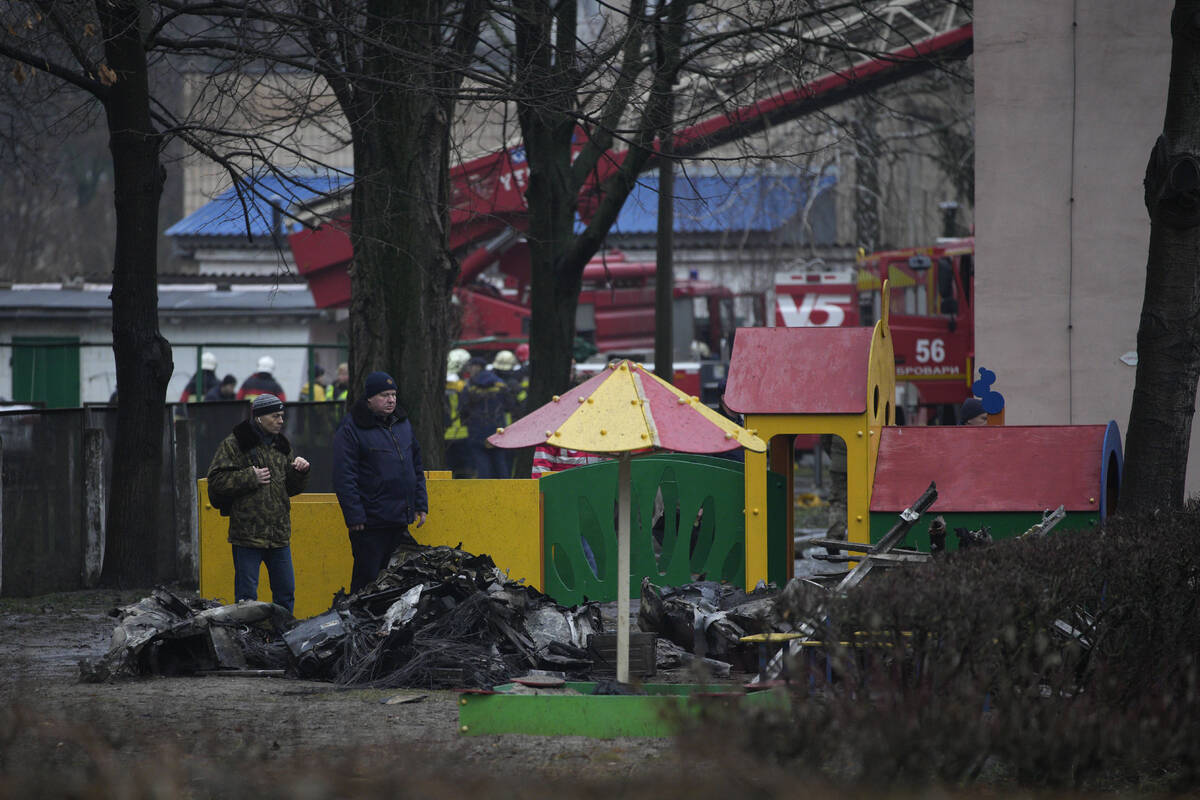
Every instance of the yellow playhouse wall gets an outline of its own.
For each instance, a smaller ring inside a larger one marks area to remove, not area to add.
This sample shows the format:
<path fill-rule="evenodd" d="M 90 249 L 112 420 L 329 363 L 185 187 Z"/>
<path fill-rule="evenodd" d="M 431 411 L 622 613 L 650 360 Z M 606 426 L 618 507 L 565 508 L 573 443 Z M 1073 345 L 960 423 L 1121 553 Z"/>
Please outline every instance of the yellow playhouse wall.
<path fill-rule="evenodd" d="M 431 513 L 422 528 L 410 527 L 410 532 L 421 544 L 457 546 L 473 554 L 488 554 L 511 580 L 522 580 L 539 590 L 543 589 L 541 499 L 536 480 L 452 480 L 443 472 L 426 474 Z M 292 554 L 296 580 L 295 617 L 307 618 L 327 611 L 338 588 L 348 588 L 352 566 L 350 543 L 340 507 L 334 494 L 312 493 L 292 497 Z M 227 520 L 208 501 L 206 478 L 199 481 L 200 595 L 227 603 L 233 602 L 233 570 Z M 260 571 L 259 600 L 271 600 L 269 582 L 265 568 Z"/>

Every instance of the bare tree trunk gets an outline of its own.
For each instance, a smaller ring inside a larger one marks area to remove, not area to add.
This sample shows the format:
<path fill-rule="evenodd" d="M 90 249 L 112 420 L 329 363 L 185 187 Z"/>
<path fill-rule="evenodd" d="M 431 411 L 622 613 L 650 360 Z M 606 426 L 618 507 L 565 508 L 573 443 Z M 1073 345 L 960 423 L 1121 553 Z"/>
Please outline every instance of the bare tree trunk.
<path fill-rule="evenodd" d="M 113 338 L 118 390 L 117 432 L 114 447 L 112 489 L 106 526 L 106 555 L 101 581 L 106 586 L 144 585 L 165 578 L 154 573 L 159 547 L 170 538 L 160 536 L 158 507 L 162 477 L 165 391 L 173 369 L 170 345 L 159 331 L 157 311 L 157 277 L 158 211 L 164 176 L 160 158 L 161 139 L 151 121 L 146 57 L 138 30 L 140 3 L 112 1 L 95 3 L 105 41 L 105 55 L 116 76 L 104 98 L 114 168 L 116 229 L 112 295 Z"/>
<path fill-rule="evenodd" d="M 577 189 L 567 181 L 570 159 L 570 129 L 565 136 L 555 136 L 553 131 L 544 133 L 533 147 L 543 153 L 550 151 L 550 157 L 530 161 L 530 175 L 526 198 L 531 210 L 527 237 L 529 242 L 531 271 L 531 316 L 533 321 L 530 334 L 532 366 L 529 397 L 537 399 L 529 404 L 534 409 L 569 386 L 576 327 L 575 313 L 582 284 L 582 268 L 568 262 L 565 256 L 573 235 L 573 211 Z M 530 137 L 526 132 L 526 143 L 529 148 Z"/>
<path fill-rule="evenodd" d="M 530 252 L 531 370 L 527 408 L 537 408 L 570 386 L 578 297 L 582 284 L 582 267 L 569 262 L 567 256 L 574 242 L 573 223 L 579 185 L 571 178 L 572 138 L 575 127 L 571 98 L 576 87 L 568 81 L 569 54 L 573 52 L 573 39 L 555 41 L 569 45 L 564 52 L 550 46 L 556 23 L 560 34 L 575 31 L 575 4 L 563 3 L 557 13 L 544 0 L 515 0 L 517 71 L 519 89 L 517 109 L 530 171 L 525 197 L 529 209 L 527 238 Z M 514 475 L 529 475 L 533 452 L 521 451 L 514 460 Z"/>
<path fill-rule="evenodd" d="M 578 161 L 572 163 L 571 139 L 576 125 L 574 96 L 579 89 L 575 67 L 575 3 L 553 5 L 541 0 L 516 0 L 517 107 L 530 173 L 526 196 L 530 225 L 528 235 L 531 259 L 531 353 L 533 368 L 527 402 L 529 408 L 537 408 L 568 387 L 582 270 L 598 249 L 655 148 L 655 137 L 668 123 L 663 108 L 671 96 L 679 62 L 679 51 L 689 0 L 677 0 L 663 5 L 664 16 L 656 43 L 663 53 L 656 63 L 647 109 L 621 168 L 606 181 L 587 229 L 576 236 L 573 229 L 573 216 L 583 178 Z M 530 462 L 527 453 L 516 459 L 515 473 L 520 475 Z M 638 14 L 643 4 L 632 3 L 629 25 L 639 26 Z"/>
<path fill-rule="evenodd" d="M 351 339 L 352 399 L 357 399 L 364 377 L 373 370 L 385 370 L 397 380 L 399 400 L 410 416 L 428 468 L 444 465 L 444 420 L 442 406 L 446 357 L 451 335 L 451 294 L 458 268 L 448 254 L 448 140 L 451 111 L 445 92 L 435 91 L 435 76 L 424 63 L 408 64 L 395 53 L 432 53 L 440 30 L 437 3 L 416 4 L 397 0 L 373 0 L 369 5 L 369 18 L 379 20 L 378 38 L 395 49 L 366 45 L 363 58 L 364 72 L 376 80 L 362 84 L 359 102 L 351 112 L 354 133 L 355 179 L 351 236 L 354 247 L 350 325 Z"/>
<path fill-rule="evenodd" d="M 1127 437 L 1126 468 L 1121 499 L 1122 511 L 1144 511 L 1178 509 L 1184 502 L 1185 478 L 1200 363 L 1200 0 L 1177 0 L 1172 19 L 1172 61 L 1164 128 L 1151 153 L 1145 179 L 1146 203 L 1152 223 L 1144 297 L 1138 333 L 1138 362 Z"/>

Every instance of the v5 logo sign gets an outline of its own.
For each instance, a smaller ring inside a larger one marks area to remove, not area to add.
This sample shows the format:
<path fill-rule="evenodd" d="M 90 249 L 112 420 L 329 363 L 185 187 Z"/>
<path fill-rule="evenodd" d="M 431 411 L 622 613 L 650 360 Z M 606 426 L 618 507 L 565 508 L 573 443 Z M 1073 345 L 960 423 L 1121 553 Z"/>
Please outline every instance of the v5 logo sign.
<path fill-rule="evenodd" d="M 846 319 L 846 313 L 842 305 L 849 305 L 852 299 L 849 294 L 818 294 L 812 293 L 804 295 L 799 306 L 795 304 L 795 299 L 791 294 L 779 293 L 777 297 L 777 309 L 785 327 L 840 327 Z"/>

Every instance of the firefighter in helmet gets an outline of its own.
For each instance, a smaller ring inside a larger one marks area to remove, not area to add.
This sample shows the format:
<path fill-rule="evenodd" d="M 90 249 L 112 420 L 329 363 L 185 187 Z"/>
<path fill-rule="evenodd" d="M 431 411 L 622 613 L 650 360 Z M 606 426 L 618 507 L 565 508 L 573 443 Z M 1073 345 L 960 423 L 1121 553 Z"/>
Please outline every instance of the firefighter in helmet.
<path fill-rule="evenodd" d="M 469 477 L 471 460 L 466 440 L 467 429 L 460 416 L 459 409 L 460 392 L 466 385 L 460 374 L 470 359 L 470 352 L 461 348 L 454 348 L 448 355 L 444 405 L 445 419 L 445 449 L 447 465 L 456 477 Z"/>
<path fill-rule="evenodd" d="M 516 408 L 510 413 L 505 421 L 506 426 L 523 415 L 524 403 L 528 390 L 528 377 L 514 352 L 503 350 L 496 354 L 491 367 L 498 377 L 506 383 L 512 392 L 516 402 Z"/>

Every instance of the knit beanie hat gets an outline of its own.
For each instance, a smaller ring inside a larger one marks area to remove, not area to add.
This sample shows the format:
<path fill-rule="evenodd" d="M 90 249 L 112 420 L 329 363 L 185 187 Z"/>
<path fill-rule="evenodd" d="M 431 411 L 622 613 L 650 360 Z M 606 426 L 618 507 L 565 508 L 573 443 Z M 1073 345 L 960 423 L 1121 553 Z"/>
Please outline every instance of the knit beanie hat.
<path fill-rule="evenodd" d="M 276 396 L 269 393 L 265 393 L 255 397 L 252 403 L 252 413 L 255 418 L 284 410 L 283 402 Z"/>
<path fill-rule="evenodd" d="M 364 397 L 368 398 L 385 391 L 396 390 L 396 385 L 391 376 L 384 372 L 380 371 L 369 373 L 365 381 L 364 388 Z"/>
<path fill-rule="evenodd" d="M 959 424 L 964 424 L 970 420 L 986 412 L 982 401 L 974 397 L 969 397 L 962 405 L 960 409 L 959 420 Z"/>

